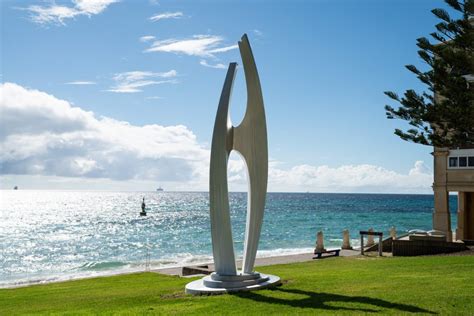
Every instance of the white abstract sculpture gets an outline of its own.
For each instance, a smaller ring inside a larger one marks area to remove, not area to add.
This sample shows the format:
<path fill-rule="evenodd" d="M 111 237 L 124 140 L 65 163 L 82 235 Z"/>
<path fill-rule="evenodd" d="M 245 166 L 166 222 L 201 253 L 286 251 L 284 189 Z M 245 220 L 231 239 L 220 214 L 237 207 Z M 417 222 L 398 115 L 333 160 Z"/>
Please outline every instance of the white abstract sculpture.
<path fill-rule="evenodd" d="M 243 61 L 247 90 L 247 109 L 242 123 L 238 127 L 233 127 L 229 115 L 229 105 L 237 64 L 230 63 L 222 91 L 215 122 L 212 142 L 210 168 L 210 205 L 211 231 L 215 272 L 210 275 L 186 285 L 186 293 L 195 294 L 209 294 L 258 289 L 270 286 L 279 283 L 279 277 L 261 274 L 253 271 L 260 236 L 265 204 L 268 173 L 268 156 L 266 122 L 260 83 L 256 66 L 247 36 L 244 34 L 239 44 L 240 53 Z M 247 213 L 242 271 L 238 271 L 236 266 L 230 216 L 227 177 L 227 167 L 229 155 L 232 150 L 239 152 L 246 163 L 248 174 L 248 192 Z"/>
<path fill-rule="evenodd" d="M 349 230 L 347 229 L 346 228 L 343 232 L 343 243 L 341 248 L 344 249 L 349 249 L 347 250 L 353 249 L 351 245 L 350 240 Z"/>
<path fill-rule="evenodd" d="M 374 245 L 375 244 L 374 239 L 374 235 L 368 235 L 368 238 L 366 246 L 369 247 Z M 374 232 L 374 229 L 372 228 L 371 227 L 368 231 L 372 233 Z"/>

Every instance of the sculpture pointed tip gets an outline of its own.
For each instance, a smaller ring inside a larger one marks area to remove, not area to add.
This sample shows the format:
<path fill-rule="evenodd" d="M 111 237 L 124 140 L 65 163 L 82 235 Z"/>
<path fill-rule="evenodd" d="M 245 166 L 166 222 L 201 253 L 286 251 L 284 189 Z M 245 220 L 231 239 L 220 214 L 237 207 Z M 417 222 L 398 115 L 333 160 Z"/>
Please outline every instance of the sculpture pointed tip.
<path fill-rule="evenodd" d="M 244 33 L 241 38 L 241 41 L 248 41 L 248 37 L 247 33 Z"/>

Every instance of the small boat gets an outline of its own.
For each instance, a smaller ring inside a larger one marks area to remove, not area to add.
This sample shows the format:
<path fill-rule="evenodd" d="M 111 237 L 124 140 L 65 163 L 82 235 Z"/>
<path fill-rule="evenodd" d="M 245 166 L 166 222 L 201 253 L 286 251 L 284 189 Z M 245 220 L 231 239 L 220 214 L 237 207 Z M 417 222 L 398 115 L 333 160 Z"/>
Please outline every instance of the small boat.
<path fill-rule="evenodd" d="M 155 190 L 158 192 L 162 192 L 165 190 L 161 187 L 160 187 Z"/>
<path fill-rule="evenodd" d="M 146 208 L 145 199 L 143 196 L 143 200 L 141 206 L 142 211 L 138 214 L 141 216 L 146 216 L 147 214 L 145 208 Z"/>

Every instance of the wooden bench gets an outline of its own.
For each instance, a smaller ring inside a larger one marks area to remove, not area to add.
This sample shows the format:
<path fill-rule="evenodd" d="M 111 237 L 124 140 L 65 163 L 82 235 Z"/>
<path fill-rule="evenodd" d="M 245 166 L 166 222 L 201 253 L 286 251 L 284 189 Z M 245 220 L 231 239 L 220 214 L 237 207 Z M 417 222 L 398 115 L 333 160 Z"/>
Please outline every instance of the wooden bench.
<path fill-rule="evenodd" d="M 333 254 L 333 256 L 339 256 L 339 254 L 341 250 L 340 248 L 334 248 L 332 249 L 327 249 L 322 251 L 314 250 L 314 254 L 317 256 L 313 257 L 313 259 L 318 259 L 322 258 L 322 254 Z"/>
<path fill-rule="evenodd" d="M 181 275 L 184 276 L 196 275 L 201 274 L 208 275 L 212 273 L 214 271 L 210 269 L 209 265 L 199 265 L 197 266 L 186 266 L 182 267 L 182 270 Z"/>

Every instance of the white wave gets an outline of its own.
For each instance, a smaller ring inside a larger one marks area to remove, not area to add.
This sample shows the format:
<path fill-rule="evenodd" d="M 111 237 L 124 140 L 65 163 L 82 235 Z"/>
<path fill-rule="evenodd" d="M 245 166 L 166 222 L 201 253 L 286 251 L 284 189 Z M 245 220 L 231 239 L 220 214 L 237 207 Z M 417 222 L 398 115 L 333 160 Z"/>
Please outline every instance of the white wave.
<path fill-rule="evenodd" d="M 257 258 L 263 258 L 279 256 L 294 255 L 314 252 L 314 248 L 277 248 L 279 249 L 267 250 L 261 250 L 257 251 Z"/>
<path fill-rule="evenodd" d="M 138 272 L 141 270 L 137 270 L 126 268 L 117 269 L 106 271 L 93 271 L 73 273 L 63 273 L 55 275 L 39 275 L 24 277 L 19 279 L 2 281 L 0 283 L 0 288 L 14 288 L 21 287 L 38 284 L 44 284 L 56 282 L 61 282 L 73 280 L 90 278 L 102 276 L 109 276 L 126 273 Z"/>

